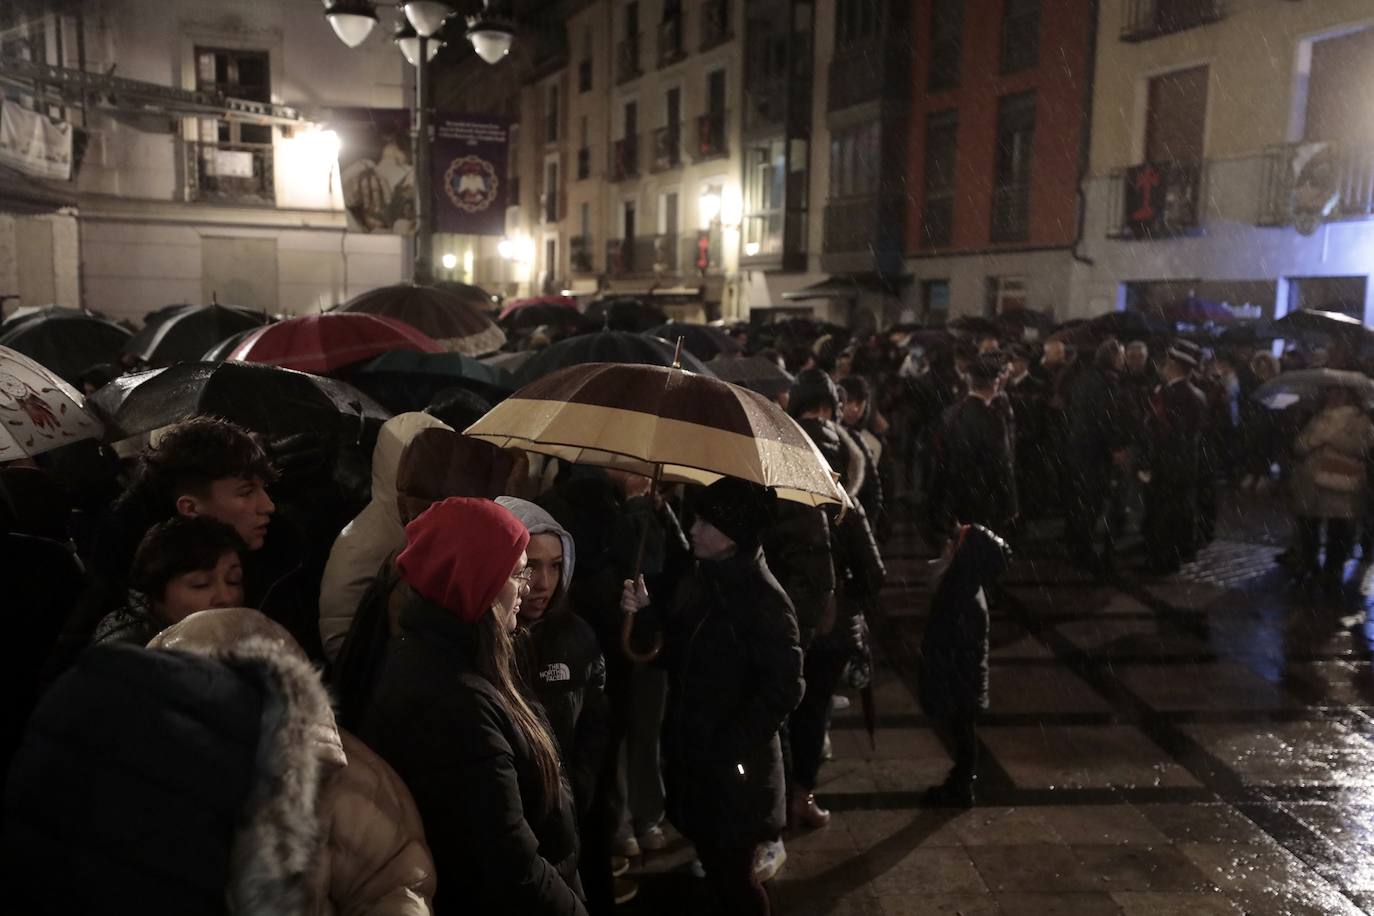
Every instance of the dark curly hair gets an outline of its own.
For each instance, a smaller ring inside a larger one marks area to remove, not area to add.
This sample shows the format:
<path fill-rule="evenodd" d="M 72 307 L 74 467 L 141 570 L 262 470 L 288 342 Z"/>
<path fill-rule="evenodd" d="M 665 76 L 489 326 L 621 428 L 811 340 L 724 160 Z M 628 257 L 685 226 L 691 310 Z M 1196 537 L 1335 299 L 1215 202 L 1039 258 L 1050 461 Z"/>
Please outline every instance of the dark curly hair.
<path fill-rule="evenodd" d="M 171 506 L 180 495 L 189 494 L 204 498 L 215 481 L 230 478 L 260 479 L 266 483 L 274 482 L 278 474 L 262 448 L 245 430 L 230 421 L 214 417 L 197 417 L 175 425 L 154 445 L 147 447 L 142 454 L 140 480 L 153 498 L 164 506 Z"/>
<path fill-rule="evenodd" d="M 160 600 L 169 582 L 176 577 L 193 572 L 213 569 L 226 553 L 235 553 L 242 557 L 247 551 L 247 546 L 232 527 L 207 516 L 188 517 L 178 516 L 153 527 L 145 534 L 136 552 L 130 575 L 130 585 L 151 599 Z"/>

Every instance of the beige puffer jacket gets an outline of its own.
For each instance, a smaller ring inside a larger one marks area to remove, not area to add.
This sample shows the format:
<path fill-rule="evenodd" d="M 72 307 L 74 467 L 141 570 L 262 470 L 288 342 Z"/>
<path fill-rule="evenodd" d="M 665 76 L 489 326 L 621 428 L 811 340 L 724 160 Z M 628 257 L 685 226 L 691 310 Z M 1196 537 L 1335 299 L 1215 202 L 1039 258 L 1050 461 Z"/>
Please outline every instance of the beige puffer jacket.
<path fill-rule="evenodd" d="M 447 425 L 427 414 L 412 412 L 397 415 L 382 426 L 373 452 L 371 501 L 340 533 L 333 544 L 322 577 L 319 603 L 321 636 L 326 657 L 332 662 L 336 660 L 360 602 L 383 562 L 405 544 L 404 528 L 397 502 L 397 472 L 405 449 L 420 431 L 436 428 L 451 431 Z"/>
<path fill-rule="evenodd" d="M 235 608 L 202 611 L 161 632 L 149 644 L 149 648 L 188 652 L 215 657 L 253 655 L 274 668 L 284 701 L 283 722 L 274 735 L 278 745 L 271 753 L 290 777 L 281 781 L 273 798 L 262 804 L 240 832 L 244 855 L 230 899 L 243 901 L 280 895 L 274 889 L 296 883 L 290 878 L 294 869 L 306 891 L 301 916 L 430 916 L 436 885 L 434 864 L 424 838 L 422 822 L 409 791 L 394 770 L 359 739 L 336 726 L 324 686 L 298 646 L 284 629 L 255 610 Z"/>

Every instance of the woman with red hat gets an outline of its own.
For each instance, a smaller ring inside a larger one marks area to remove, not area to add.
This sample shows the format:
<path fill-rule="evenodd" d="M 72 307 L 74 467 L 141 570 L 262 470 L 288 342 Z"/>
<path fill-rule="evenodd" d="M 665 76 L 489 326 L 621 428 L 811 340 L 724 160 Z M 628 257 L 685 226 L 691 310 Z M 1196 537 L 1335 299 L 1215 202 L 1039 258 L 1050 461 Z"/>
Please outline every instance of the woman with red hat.
<path fill-rule="evenodd" d="M 396 567 L 415 598 L 401 611 L 358 734 L 400 774 L 415 798 L 433 854 L 438 880 L 435 913 L 586 914 L 576 880 L 577 844 L 571 796 L 548 725 L 518 677 L 512 640 L 521 601 L 529 590 L 526 528 L 511 512 L 487 500 L 452 498 L 434 504 L 406 527 L 406 548 L 397 556 Z"/>

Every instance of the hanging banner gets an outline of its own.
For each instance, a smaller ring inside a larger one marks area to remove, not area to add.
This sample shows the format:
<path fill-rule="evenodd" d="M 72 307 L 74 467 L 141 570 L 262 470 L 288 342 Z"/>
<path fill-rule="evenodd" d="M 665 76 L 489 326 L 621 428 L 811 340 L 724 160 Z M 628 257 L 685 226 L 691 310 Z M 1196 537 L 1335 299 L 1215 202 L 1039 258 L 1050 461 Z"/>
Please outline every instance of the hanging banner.
<path fill-rule="evenodd" d="M 55 121 L 7 100 L 0 104 L 0 163 L 36 178 L 70 180 L 72 172 L 73 142 L 73 126 L 67 122 Z"/>
<path fill-rule="evenodd" d="M 1127 169 L 1125 184 L 1126 229 L 1136 238 L 1143 238 L 1152 234 L 1163 219 L 1168 189 L 1166 176 L 1158 166 L 1148 163 Z"/>
<path fill-rule="evenodd" d="M 436 230 L 447 233 L 498 236 L 505 235 L 506 212 L 509 190 L 507 175 L 509 124 L 506 120 L 475 116 L 440 114 L 436 119 L 433 159 L 435 196 Z"/>
<path fill-rule="evenodd" d="M 328 126 L 339 136 L 338 162 L 349 231 L 384 234 L 408 234 L 414 231 L 415 215 L 414 166 L 410 133 L 410 112 L 404 109 L 349 108 L 331 110 Z"/>

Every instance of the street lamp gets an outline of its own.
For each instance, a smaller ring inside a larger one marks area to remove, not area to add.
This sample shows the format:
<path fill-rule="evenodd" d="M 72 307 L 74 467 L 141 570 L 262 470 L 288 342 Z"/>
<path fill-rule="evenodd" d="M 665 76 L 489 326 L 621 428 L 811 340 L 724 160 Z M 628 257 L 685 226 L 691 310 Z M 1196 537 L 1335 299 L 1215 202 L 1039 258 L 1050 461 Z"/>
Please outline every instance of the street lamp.
<path fill-rule="evenodd" d="M 414 242 L 413 283 L 427 284 L 433 281 L 432 256 L 434 230 L 432 172 L 431 90 L 427 66 L 444 44 L 437 36 L 444 24 L 456 12 L 451 4 L 442 0 L 381 0 L 382 4 L 400 8 L 402 21 L 393 39 L 407 61 L 416 68 L 415 95 L 412 105 L 412 145 L 414 160 L 414 187 L 416 198 L 416 226 Z M 496 63 L 509 52 L 515 36 L 514 20 L 490 12 L 490 0 L 483 0 L 482 15 L 468 17 L 466 36 L 479 56 L 488 63 Z M 359 46 L 369 37 L 377 22 L 376 3 L 371 0 L 324 0 L 326 18 L 337 36 L 350 48 Z"/>

